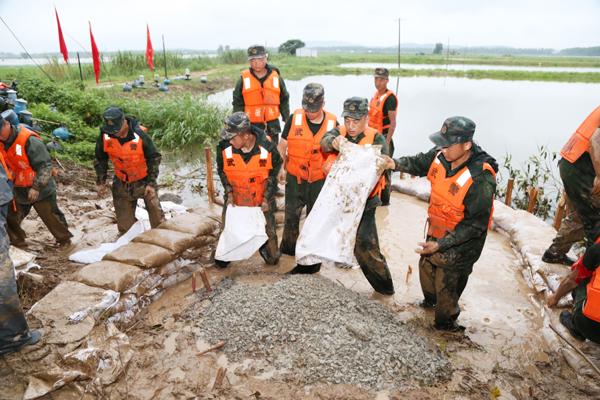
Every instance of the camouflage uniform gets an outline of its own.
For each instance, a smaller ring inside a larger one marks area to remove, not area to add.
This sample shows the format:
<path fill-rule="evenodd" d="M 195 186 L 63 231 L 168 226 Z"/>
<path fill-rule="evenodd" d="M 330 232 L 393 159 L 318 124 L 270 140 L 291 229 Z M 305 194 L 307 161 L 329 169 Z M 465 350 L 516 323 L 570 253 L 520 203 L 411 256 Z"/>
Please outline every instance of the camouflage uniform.
<path fill-rule="evenodd" d="M 424 298 L 423 305 L 429 307 L 435 306 L 435 325 L 441 329 L 453 329 L 460 312 L 458 301 L 466 285 L 474 264 L 480 257 L 486 238 L 496 184 L 495 179 L 489 172 L 484 172 L 482 166 L 484 162 L 489 163 L 496 172 L 498 168 L 496 161 L 473 142 L 470 158 L 463 164 L 454 169 L 439 151 L 437 146 L 425 153 L 420 153 L 415 156 L 395 159 L 395 171 L 405 172 L 416 176 L 426 176 L 435 158 L 440 161 L 448 177 L 456 174 L 466 165 L 469 169 L 473 182 L 464 199 L 464 218 L 454 229 L 438 240 L 428 235 L 426 241 L 437 241 L 440 250 L 432 254 L 421 256 L 419 263 L 419 275 Z M 475 124 L 469 120 L 472 125 L 467 131 L 474 132 Z M 463 141 L 471 141 L 465 134 Z M 447 128 L 447 132 L 454 133 L 453 129 Z M 461 132 L 458 126 L 456 132 Z"/>
<path fill-rule="evenodd" d="M 18 246 L 25 244 L 26 234 L 21 227 L 21 223 L 28 215 L 32 207 L 34 208 L 43 222 L 59 244 L 69 243 L 72 236 L 64 215 L 57 205 L 56 190 L 56 184 L 52 172 L 51 158 L 45 145 L 41 139 L 31 136 L 26 143 L 26 151 L 29 162 L 36 174 L 31 187 L 14 187 L 15 202 L 9 207 L 7 218 L 7 229 L 11 244 Z M 17 128 L 13 127 L 13 131 L 4 145 L 7 150 L 12 146 L 17 137 Z M 39 192 L 38 199 L 32 203 L 28 200 L 29 189 L 34 189 Z"/>
<path fill-rule="evenodd" d="M 374 196 L 367 200 L 358 228 L 354 253 L 363 273 L 375 291 L 387 295 L 395 294 L 392 278 L 385 257 L 380 250 L 375 215 L 376 208 L 382 204 L 379 196 Z M 359 119 L 368 113 L 368 100 L 363 98 L 353 97 L 344 102 L 343 118 L 348 117 L 355 119 Z M 331 143 L 339 134 L 339 130 L 335 128 L 325 134 L 321 142 L 323 152 L 336 152 Z M 377 133 L 372 144 L 381 146 L 381 154 L 388 155 L 387 143 L 384 137 Z M 346 134 L 346 139 L 353 143 L 358 144 L 365 134 L 361 133 L 353 138 Z"/>
<path fill-rule="evenodd" d="M 225 123 L 228 127 L 223 129 L 221 134 L 222 140 L 218 143 L 216 151 L 217 170 L 224 189 L 224 204 L 222 212 L 222 221 L 221 228 L 225 227 L 225 218 L 229 199 L 228 194 L 232 192 L 233 188 L 230 184 L 224 171 L 223 150 L 230 146 L 229 140 L 236 135 L 246 129 L 251 129 L 251 131 L 256 137 L 256 144 L 250 152 L 246 153 L 232 146 L 233 153 L 241 156 L 246 163 L 255 155 L 260 154 L 259 145 L 271 153 L 272 168 L 270 172 L 264 196 L 269 208 L 264 213 L 266 221 L 266 233 L 268 238 L 266 243 L 259 248 L 259 253 L 266 263 L 270 265 L 277 264 L 281 255 L 278 244 L 275 216 L 276 206 L 275 195 L 277 191 L 277 175 L 283 163 L 275 144 L 269 140 L 264 132 L 255 126 L 251 126 L 247 116 L 242 112 L 237 112 L 226 118 Z M 218 260 L 214 260 L 218 267 L 225 267 L 230 263 Z"/>
<path fill-rule="evenodd" d="M 135 139 L 134 133 L 141 137 L 147 168 L 147 177 L 132 183 L 123 182 L 115 174 L 113 178 L 112 193 L 118 229 L 121 234 L 125 233 L 137 220 L 135 213 L 138 199 L 143 198 L 149 216 L 151 227 L 156 228 L 164 219 L 164 214 L 158 198 L 157 181 L 161 159 L 161 155 L 149 135 L 142 130 L 138 121 L 129 117 L 125 117 L 130 129 L 126 137 L 121 138 L 108 134 L 112 137 L 117 139 L 122 144 Z M 109 155 L 104 151 L 103 128 L 100 133 L 96 143 L 94 166 L 97 178 L 97 184 L 105 184 L 107 177 Z M 145 196 L 146 185 L 154 188 L 156 192 L 153 197 Z"/>
<path fill-rule="evenodd" d="M 567 255 L 573 244 L 584 239 L 584 231 L 582 222 L 567 196 L 567 215 L 563 220 L 557 233 L 552 243 L 547 250 L 543 253 L 542 261 L 550 263 L 561 263 L 566 265 L 570 265 L 575 261 L 570 259 Z"/>
<path fill-rule="evenodd" d="M 250 70 L 254 77 L 262 83 L 269 77 L 274 69 L 279 75 L 280 95 L 280 103 L 279 105 L 281 117 L 284 122 L 288 120 L 290 114 L 289 101 L 289 95 L 284 81 L 278 68 L 267 63 L 266 68 L 267 72 L 265 76 L 259 79 L 250 67 Z M 253 123 L 251 124 L 264 131 L 271 139 L 274 143 L 278 143 L 281 126 L 278 118 L 263 124 Z M 242 90 L 243 86 L 242 77 L 240 76 L 237 81 L 233 91 L 233 99 L 232 104 L 233 108 L 233 112 L 245 111 L 245 105 Z M 265 56 L 266 58 L 266 50 L 264 46 L 256 45 L 248 48 L 248 59 Z"/>

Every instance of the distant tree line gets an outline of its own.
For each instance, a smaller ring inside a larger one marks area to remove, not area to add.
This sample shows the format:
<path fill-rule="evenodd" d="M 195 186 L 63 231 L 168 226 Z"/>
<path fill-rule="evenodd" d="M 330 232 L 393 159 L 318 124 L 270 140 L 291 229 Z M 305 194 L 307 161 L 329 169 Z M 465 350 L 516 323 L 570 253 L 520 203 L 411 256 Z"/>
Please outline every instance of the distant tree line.
<path fill-rule="evenodd" d="M 600 45 L 595 47 L 580 47 L 570 48 L 564 49 L 559 52 L 560 55 L 573 56 L 600 56 Z"/>

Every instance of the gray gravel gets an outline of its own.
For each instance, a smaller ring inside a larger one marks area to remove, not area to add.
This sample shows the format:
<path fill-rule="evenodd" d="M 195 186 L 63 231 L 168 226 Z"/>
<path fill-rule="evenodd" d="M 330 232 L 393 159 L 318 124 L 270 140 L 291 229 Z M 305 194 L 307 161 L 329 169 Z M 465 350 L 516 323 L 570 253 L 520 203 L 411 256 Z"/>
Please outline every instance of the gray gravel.
<path fill-rule="evenodd" d="M 322 277 L 294 275 L 285 278 L 274 284 L 256 285 L 237 283 L 213 298 L 211 303 L 203 313 L 203 318 L 199 323 L 204 339 L 211 343 L 226 340 L 223 350 L 230 360 L 237 361 L 247 358 L 264 359 L 275 367 L 284 378 L 303 384 L 327 383 L 352 384 L 366 388 L 379 390 L 412 386 L 416 383 L 428 385 L 450 378 L 452 369 L 447 359 L 425 338 L 421 337 L 408 325 L 400 321 L 385 307 Z"/>

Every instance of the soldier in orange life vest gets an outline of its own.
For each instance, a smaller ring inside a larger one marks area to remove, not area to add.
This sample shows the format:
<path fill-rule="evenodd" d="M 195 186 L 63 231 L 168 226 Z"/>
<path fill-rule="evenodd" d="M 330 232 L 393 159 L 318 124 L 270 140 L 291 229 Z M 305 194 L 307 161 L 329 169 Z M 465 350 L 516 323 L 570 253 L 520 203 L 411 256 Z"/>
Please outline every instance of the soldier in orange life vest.
<path fill-rule="evenodd" d="M 389 79 L 389 71 L 385 68 L 376 68 L 374 75 L 374 82 L 376 90 L 369 104 L 369 112 L 368 123 L 369 127 L 374 128 L 385 137 L 389 148 L 389 156 L 393 158 L 394 150 L 394 143 L 392 139 L 396 128 L 396 118 L 398 103 L 397 97 L 387 86 Z M 385 175 L 386 181 L 386 186 L 383 190 L 381 196 L 382 206 L 389 206 L 391 185 L 391 171 L 386 171 Z"/>
<path fill-rule="evenodd" d="M 94 166 L 97 178 L 97 189 L 99 196 L 103 197 L 107 189 L 106 183 L 109 159 L 113 163 L 114 171 L 114 177 L 112 187 L 113 200 L 119 233 L 123 234 L 136 222 L 135 211 L 138 199 L 143 198 L 149 216 L 151 227 L 154 228 L 164 221 L 164 216 L 157 193 L 157 181 L 161 156 L 149 135 L 145 133 L 138 121 L 130 117 L 126 117 L 120 108 L 112 106 L 107 108 L 103 114 L 104 123 L 96 143 Z"/>
<path fill-rule="evenodd" d="M 7 228 L 11 243 L 16 246 L 25 246 L 26 234 L 20 225 L 33 207 L 56 240 L 59 245 L 69 245 L 72 236 L 63 213 L 58 207 L 56 199 L 56 186 L 52 173 L 51 159 L 46 147 L 38 134 L 22 125 L 14 126 L 0 117 L 0 141 L 4 146 L 4 158 L 12 176 L 14 188 L 14 203 L 9 209 L 7 220 Z"/>
<path fill-rule="evenodd" d="M 428 228 L 426 241 L 418 244 L 423 247 L 415 252 L 420 253 L 419 270 L 421 287 L 424 295 L 424 300 L 421 305 L 426 308 L 435 307 L 435 328 L 441 330 L 460 331 L 465 329 L 456 323 L 460 310 L 458 301 L 466 285 L 474 264 L 480 257 L 485 241 L 492 214 L 493 201 L 496 185 L 495 175 L 498 169 L 496 161 L 472 141 L 476 123 L 465 117 L 452 117 L 445 120 L 440 131 L 429 136 L 436 146 L 426 153 L 421 153 L 412 157 L 401 157 L 397 159 L 388 159 L 388 168 L 418 176 L 426 176 L 431 183 L 431 193 L 428 214 Z"/>
<path fill-rule="evenodd" d="M 561 151 L 562 158 L 559 162 L 559 169 L 566 193 L 583 225 L 587 244 L 590 245 L 596 237 L 600 236 L 600 106 L 598 106 L 583 122 L 572 135 Z"/>
<path fill-rule="evenodd" d="M 393 283 L 386 259 L 380 250 L 375 217 L 376 206 L 381 205 L 380 195 L 386 181 L 382 176 L 367 200 L 357 232 L 354 253 L 363 273 L 376 292 L 385 295 L 394 295 Z M 324 167 L 328 173 L 332 160 L 336 157 L 342 141 L 347 140 L 358 145 L 380 145 L 382 154 L 387 155 L 387 144 L 385 138 L 375 130 L 367 126 L 368 102 L 366 98 L 352 97 L 344 102 L 342 117 L 344 121 L 343 125 L 326 133 L 321 141 L 321 148 L 323 152 L 330 153 Z"/>
<path fill-rule="evenodd" d="M 563 296 L 571 292 L 573 299 L 573 305 L 572 312 L 562 311 L 560 315 L 560 322 L 568 329 L 572 336 L 582 341 L 588 339 L 600 345 L 600 277 L 597 273 L 600 262 L 600 236 L 592 246 L 588 247 L 584 255 L 572 265 L 572 270 L 561 282 L 555 293 L 549 296 L 547 302 L 549 307 L 555 307 Z"/>
<path fill-rule="evenodd" d="M 244 112 L 236 112 L 226 118 L 221 133 L 221 140 L 217 147 L 217 168 L 224 190 L 224 204 L 222 216 L 222 223 L 224 227 L 227 206 L 261 207 L 265 215 L 266 223 L 267 242 L 260 247 L 259 253 L 267 264 L 274 265 L 278 263 L 280 256 L 277 239 L 275 215 L 276 208 L 275 195 L 277 191 L 277 176 L 282 164 L 282 160 L 274 143 L 259 128 L 252 126 L 248 117 Z M 216 266 L 222 268 L 226 267 L 230 263 L 215 259 Z"/>
<path fill-rule="evenodd" d="M 281 129 L 279 117 L 285 122 L 289 116 L 289 95 L 284 82 L 277 68 L 267 63 L 267 55 L 265 47 L 260 45 L 253 45 L 248 48 L 248 57 L 250 68 L 243 71 L 234 88 L 232 105 L 234 112 L 243 111 L 249 116 L 252 125 L 264 130 L 271 138 L 273 142 L 277 143 Z"/>
<path fill-rule="evenodd" d="M 302 209 L 306 206 L 307 214 L 309 214 L 323 186 L 325 179 L 325 173 L 323 167 L 325 156 L 321 149 L 320 143 L 324 134 L 338 125 L 336 117 L 323 109 L 324 103 L 324 89 L 322 85 L 315 83 L 309 83 L 303 90 L 302 108 L 295 110 L 291 117 L 286 121 L 278 147 L 280 154 L 285 156 L 284 168 L 280 171 L 279 180 L 286 182 L 285 195 L 285 214 L 283 236 L 281 246 L 281 252 L 289 255 L 295 255 L 296 242 L 299 234 L 299 226 Z M 308 273 L 315 269 L 318 269 L 319 265 L 304 266 L 299 264 L 291 273 Z"/>

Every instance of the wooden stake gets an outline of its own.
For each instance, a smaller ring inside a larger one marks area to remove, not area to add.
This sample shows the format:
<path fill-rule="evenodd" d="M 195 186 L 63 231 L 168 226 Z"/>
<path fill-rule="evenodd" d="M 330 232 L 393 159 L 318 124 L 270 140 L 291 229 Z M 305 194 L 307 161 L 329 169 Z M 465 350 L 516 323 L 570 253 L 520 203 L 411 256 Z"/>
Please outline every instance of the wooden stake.
<path fill-rule="evenodd" d="M 512 199 L 512 194 L 514 183 L 514 179 L 512 178 L 510 178 L 507 183 L 506 194 L 505 200 L 505 204 L 510 207 L 511 207 Z"/>
<path fill-rule="evenodd" d="M 222 348 L 226 343 L 225 341 L 221 341 L 219 342 L 213 346 L 207 349 L 197 353 L 197 356 L 200 356 L 218 349 Z"/>
<path fill-rule="evenodd" d="M 557 208 L 553 224 L 554 228 L 558 231 L 559 230 L 566 211 L 566 201 L 565 192 L 563 191 L 557 205 Z"/>
<path fill-rule="evenodd" d="M 400 179 L 404 179 L 404 174 L 402 171 L 400 174 Z"/>
<path fill-rule="evenodd" d="M 537 188 L 530 188 L 529 195 L 528 209 L 526 210 L 530 213 L 533 213 L 535 208 L 539 191 L 539 189 Z"/>
<path fill-rule="evenodd" d="M 225 376 L 227 369 L 222 367 L 218 369 L 215 379 L 212 389 L 213 390 L 218 389 L 222 386 Z"/>
<path fill-rule="evenodd" d="M 209 204 L 213 204 L 215 196 L 214 193 L 213 171 L 212 168 L 212 155 L 210 147 L 205 147 L 206 174 L 208 198 Z"/>
<path fill-rule="evenodd" d="M 204 287 L 208 292 L 212 291 L 210 284 L 207 274 L 203 267 L 199 272 L 202 280 L 203 282 Z"/>
<path fill-rule="evenodd" d="M 192 274 L 191 282 L 192 288 L 192 292 L 195 292 L 196 290 L 196 274 L 194 271 Z"/>

